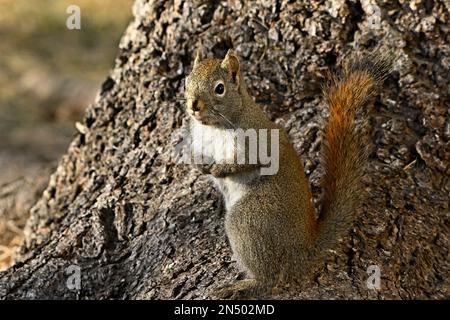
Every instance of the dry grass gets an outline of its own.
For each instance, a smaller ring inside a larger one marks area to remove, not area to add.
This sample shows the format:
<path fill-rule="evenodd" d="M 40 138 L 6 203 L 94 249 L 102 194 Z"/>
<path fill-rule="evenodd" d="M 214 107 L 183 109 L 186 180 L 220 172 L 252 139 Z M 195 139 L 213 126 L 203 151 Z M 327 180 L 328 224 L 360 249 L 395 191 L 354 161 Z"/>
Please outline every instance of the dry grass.
<path fill-rule="evenodd" d="M 6 269 L 14 263 L 16 256 L 16 250 L 21 244 L 24 238 L 23 230 L 28 217 L 30 208 L 35 199 L 33 196 L 32 185 L 24 179 L 20 179 L 0 185 L 0 272 Z"/>
<path fill-rule="evenodd" d="M 23 233 L 23 229 L 25 225 L 26 218 L 29 214 L 23 214 L 21 218 L 16 220 L 12 220 L 0 219 L 0 225 L 1 243 L 5 243 L 0 245 L 0 272 L 5 270 L 14 263 L 15 259 L 16 250 L 21 244 L 24 238 Z"/>
<path fill-rule="evenodd" d="M 32 207 L 40 197 L 48 182 L 49 175 L 53 170 L 53 166 L 48 164 L 40 163 L 30 163 L 25 161 L 27 157 L 7 155 L 0 153 L 0 165 L 7 167 L 11 170 L 7 172 L 0 172 L 0 272 L 11 266 L 16 260 L 16 253 L 24 239 L 24 229 Z M 11 179 L 15 176 L 17 178 Z"/>
<path fill-rule="evenodd" d="M 52 168 L 69 143 L 74 129 L 74 122 L 80 119 L 86 106 L 90 103 L 97 89 L 113 65 L 119 39 L 132 17 L 131 8 L 134 0 L 42 0 L 38 1 L 20 0 L 0 0 L 0 7 L 6 10 L 0 10 L 0 147 L 0 272 L 14 264 L 17 249 L 24 239 L 23 230 L 29 215 L 30 209 L 40 196 L 45 187 Z M 81 10 L 81 30 L 67 30 L 66 25 L 67 14 L 66 10 L 69 5 L 78 5 Z"/>

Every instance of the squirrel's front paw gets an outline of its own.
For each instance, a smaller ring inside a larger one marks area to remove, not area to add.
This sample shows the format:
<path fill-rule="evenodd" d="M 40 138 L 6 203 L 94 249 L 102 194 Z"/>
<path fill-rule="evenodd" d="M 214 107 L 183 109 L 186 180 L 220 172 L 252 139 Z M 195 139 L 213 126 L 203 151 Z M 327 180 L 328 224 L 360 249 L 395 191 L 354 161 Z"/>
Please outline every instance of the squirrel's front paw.
<path fill-rule="evenodd" d="M 214 163 L 213 159 L 208 157 L 202 156 L 202 160 L 200 163 L 196 163 L 194 162 L 193 166 L 203 174 L 211 174 L 211 171 Z"/>
<path fill-rule="evenodd" d="M 197 170 L 198 170 L 203 174 L 211 174 L 212 166 L 212 164 L 196 164 L 195 166 Z"/>
<path fill-rule="evenodd" d="M 224 170 L 224 166 L 220 164 L 219 165 L 215 165 L 210 168 L 210 174 L 217 178 L 223 178 L 227 176 L 227 170 Z"/>

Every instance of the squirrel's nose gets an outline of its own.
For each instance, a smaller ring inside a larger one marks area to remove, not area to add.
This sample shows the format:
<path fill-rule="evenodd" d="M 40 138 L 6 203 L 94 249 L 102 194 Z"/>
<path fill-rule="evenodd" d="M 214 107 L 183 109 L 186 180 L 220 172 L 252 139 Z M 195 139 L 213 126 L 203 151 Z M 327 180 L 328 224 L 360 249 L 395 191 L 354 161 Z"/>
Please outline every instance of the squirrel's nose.
<path fill-rule="evenodd" d="M 189 111 L 195 114 L 196 113 L 200 113 L 205 107 L 203 100 L 199 99 L 192 99 L 188 101 L 188 105 Z"/>
<path fill-rule="evenodd" d="M 192 110 L 195 112 L 201 111 L 200 110 L 199 104 L 197 99 L 194 99 L 192 102 Z"/>

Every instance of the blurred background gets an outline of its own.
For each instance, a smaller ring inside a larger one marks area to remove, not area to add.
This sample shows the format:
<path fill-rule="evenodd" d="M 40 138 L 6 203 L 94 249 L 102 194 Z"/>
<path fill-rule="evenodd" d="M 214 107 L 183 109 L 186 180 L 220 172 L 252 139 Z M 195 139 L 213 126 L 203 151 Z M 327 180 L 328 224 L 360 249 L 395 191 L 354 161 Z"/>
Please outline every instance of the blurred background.
<path fill-rule="evenodd" d="M 60 156 L 65 152 L 74 132 L 74 123 L 83 117 L 84 110 L 93 100 L 98 89 L 112 67 L 121 35 L 132 18 L 131 7 L 134 0 L 40 0 L 36 1 L 22 0 L 0 0 L 0 265 L 0 271 L 10 266 L 14 260 L 14 252 L 23 239 L 23 229 L 30 209 L 44 189 L 51 173 L 54 169 Z M 66 26 L 66 20 L 71 14 L 66 12 L 69 5 L 78 5 L 81 11 L 81 30 L 69 30 Z"/>

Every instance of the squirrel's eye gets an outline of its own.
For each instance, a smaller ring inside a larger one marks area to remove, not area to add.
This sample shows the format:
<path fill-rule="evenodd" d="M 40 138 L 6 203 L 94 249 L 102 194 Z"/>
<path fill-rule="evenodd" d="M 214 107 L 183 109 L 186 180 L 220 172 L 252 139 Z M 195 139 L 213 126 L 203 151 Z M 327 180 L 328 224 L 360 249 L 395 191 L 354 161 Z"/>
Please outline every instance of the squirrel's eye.
<path fill-rule="evenodd" d="M 225 91 L 225 89 L 224 84 L 219 82 L 220 83 L 216 84 L 215 89 L 214 88 L 215 93 L 219 95 L 223 95 Z"/>

